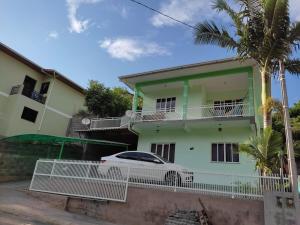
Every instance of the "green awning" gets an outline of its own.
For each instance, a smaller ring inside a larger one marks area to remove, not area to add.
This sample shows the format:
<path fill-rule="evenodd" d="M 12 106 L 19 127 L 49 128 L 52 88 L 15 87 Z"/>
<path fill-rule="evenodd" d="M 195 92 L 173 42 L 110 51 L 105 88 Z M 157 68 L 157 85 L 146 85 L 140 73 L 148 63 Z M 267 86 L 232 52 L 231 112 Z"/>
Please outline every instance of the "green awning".
<path fill-rule="evenodd" d="M 56 136 L 37 134 L 25 134 L 21 135 L 18 135 L 4 138 L 0 140 L 0 141 L 18 143 L 33 143 L 38 144 L 36 143 L 47 144 L 58 144 L 61 146 L 60 151 L 57 159 L 61 159 L 63 154 L 64 146 L 67 143 L 73 143 L 90 144 L 94 144 L 107 146 L 124 147 L 128 150 L 128 144 L 124 143 L 108 141 L 104 140 L 86 139 L 81 138 Z"/>
<path fill-rule="evenodd" d="M 124 143 L 108 141 L 104 140 L 86 139 L 81 138 L 69 137 L 53 136 L 49 135 L 37 134 L 25 134 L 21 135 L 18 135 L 4 138 L 0 140 L 1 141 L 12 142 L 29 143 L 33 142 L 38 143 L 63 144 L 61 143 L 71 143 L 92 144 L 105 145 L 114 146 L 123 146 L 125 147 L 129 145 L 125 143 Z"/>

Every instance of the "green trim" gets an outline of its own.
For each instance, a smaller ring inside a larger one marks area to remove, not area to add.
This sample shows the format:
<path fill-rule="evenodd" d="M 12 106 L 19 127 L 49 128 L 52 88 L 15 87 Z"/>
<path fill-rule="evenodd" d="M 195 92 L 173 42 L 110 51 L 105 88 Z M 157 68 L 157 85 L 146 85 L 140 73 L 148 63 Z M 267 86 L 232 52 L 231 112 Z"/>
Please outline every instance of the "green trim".
<path fill-rule="evenodd" d="M 183 110 L 182 115 L 184 120 L 187 119 L 187 108 L 188 104 L 189 92 L 189 81 L 187 80 L 185 80 L 183 84 L 183 95 L 182 108 Z"/>
<path fill-rule="evenodd" d="M 71 137 L 65 137 L 48 135 L 38 134 L 24 134 L 22 135 L 18 135 L 5 138 L 1 139 L 0 141 L 6 142 L 23 143 L 46 143 L 55 145 L 53 144 L 71 143 L 92 144 L 102 145 L 109 146 L 121 146 L 125 147 L 129 145 L 128 144 L 103 140 L 87 139 Z"/>
<path fill-rule="evenodd" d="M 140 90 L 137 86 L 134 90 L 133 102 L 132 107 L 132 111 L 134 111 L 134 113 L 137 109 L 138 103 L 138 99 L 140 94 Z"/>
<path fill-rule="evenodd" d="M 249 73 L 253 72 L 253 68 L 250 66 L 246 66 L 248 67 L 242 67 L 230 69 L 207 72 L 190 75 L 164 79 L 147 81 L 138 83 L 135 84 L 135 89 L 138 88 L 138 89 L 142 87 L 147 86 L 165 83 L 177 82 L 182 81 L 195 79 L 211 77 L 221 76 L 233 74 L 242 73 Z"/>

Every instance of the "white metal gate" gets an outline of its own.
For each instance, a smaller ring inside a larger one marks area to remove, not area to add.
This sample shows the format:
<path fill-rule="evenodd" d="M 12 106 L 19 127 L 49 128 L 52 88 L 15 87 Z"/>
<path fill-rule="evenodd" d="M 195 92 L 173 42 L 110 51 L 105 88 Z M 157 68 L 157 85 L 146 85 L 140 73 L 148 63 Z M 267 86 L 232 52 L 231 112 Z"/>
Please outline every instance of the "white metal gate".
<path fill-rule="evenodd" d="M 129 167 L 120 167 L 119 165 L 117 171 L 113 168 L 104 166 L 103 165 L 99 166 L 99 163 L 88 161 L 77 161 L 55 160 L 37 160 L 34 172 L 30 186 L 30 190 L 33 191 L 45 192 L 50 193 L 87 198 L 109 200 L 122 202 L 126 202 L 129 174 Z"/>

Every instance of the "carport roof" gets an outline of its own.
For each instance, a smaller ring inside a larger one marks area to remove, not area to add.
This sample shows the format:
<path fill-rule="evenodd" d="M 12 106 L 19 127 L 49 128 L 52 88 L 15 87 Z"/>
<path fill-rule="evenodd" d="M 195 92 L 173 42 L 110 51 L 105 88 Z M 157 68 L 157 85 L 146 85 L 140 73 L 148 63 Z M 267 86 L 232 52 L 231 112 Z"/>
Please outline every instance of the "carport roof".
<path fill-rule="evenodd" d="M 24 143 L 25 142 L 46 143 L 58 144 L 67 143 L 73 143 L 92 144 L 104 145 L 117 146 L 128 146 L 128 144 L 124 143 L 108 141 L 104 140 L 86 139 L 81 138 L 69 137 L 53 136 L 49 135 L 37 134 L 24 134 L 22 135 L 18 135 L 4 138 L 0 140 L 0 141 L 15 142 L 20 142 Z"/>

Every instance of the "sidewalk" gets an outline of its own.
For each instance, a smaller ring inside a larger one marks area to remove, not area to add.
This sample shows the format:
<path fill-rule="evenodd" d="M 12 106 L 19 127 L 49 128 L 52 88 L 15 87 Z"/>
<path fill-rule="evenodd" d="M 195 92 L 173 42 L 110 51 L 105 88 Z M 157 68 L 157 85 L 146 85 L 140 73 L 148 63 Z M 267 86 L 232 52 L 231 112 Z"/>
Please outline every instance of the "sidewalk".
<path fill-rule="evenodd" d="M 29 182 L 13 182 L 7 183 L 0 184 L 0 225 L 117 225 L 96 219 L 87 216 L 79 215 L 73 213 L 67 212 L 52 205 L 46 202 L 29 195 L 23 190 L 28 187 Z"/>

